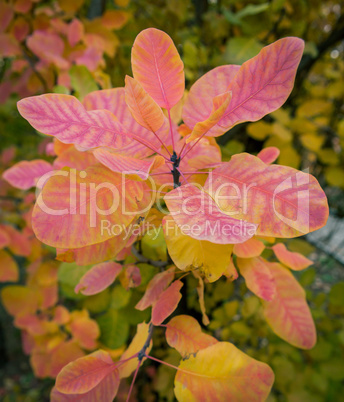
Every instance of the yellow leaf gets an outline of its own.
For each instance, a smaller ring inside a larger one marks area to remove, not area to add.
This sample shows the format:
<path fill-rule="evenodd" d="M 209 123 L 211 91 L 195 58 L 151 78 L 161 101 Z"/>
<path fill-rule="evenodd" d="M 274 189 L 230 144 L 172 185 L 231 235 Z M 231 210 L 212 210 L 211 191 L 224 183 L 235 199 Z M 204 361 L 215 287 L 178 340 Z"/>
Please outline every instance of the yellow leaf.
<path fill-rule="evenodd" d="M 185 401 L 190 402 L 195 401 L 248 401 L 252 402 L 265 400 L 269 394 L 274 380 L 274 376 L 273 372 L 269 366 L 250 357 L 239 350 L 233 344 L 225 342 L 219 342 L 205 349 L 200 350 L 194 357 L 181 361 L 175 380 L 175 394 L 178 401 Z"/>
<path fill-rule="evenodd" d="M 257 140 L 264 140 L 268 135 L 272 134 L 272 125 L 267 123 L 264 121 L 260 121 L 258 122 L 249 124 L 248 128 L 247 129 L 248 135 Z"/>
<path fill-rule="evenodd" d="M 325 140 L 325 136 L 316 134 L 317 133 L 310 133 L 308 134 L 304 134 L 300 136 L 300 140 L 304 147 L 310 150 L 315 152 L 319 150 L 322 146 Z"/>
<path fill-rule="evenodd" d="M 183 234 L 179 227 L 175 223 L 172 217 L 166 216 L 163 221 L 164 234 L 170 256 L 178 268 L 182 270 L 186 270 L 193 267 L 198 268 L 202 271 L 210 282 L 216 281 L 225 271 L 230 264 L 233 247 L 232 245 L 215 244 L 204 240 L 197 240 Z"/>
<path fill-rule="evenodd" d="M 343 168 L 337 167 L 328 167 L 325 171 L 325 176 L 328 183 L 333 186 L 337 186 L 343 188 L 344 188 L 344 179 Z"/>

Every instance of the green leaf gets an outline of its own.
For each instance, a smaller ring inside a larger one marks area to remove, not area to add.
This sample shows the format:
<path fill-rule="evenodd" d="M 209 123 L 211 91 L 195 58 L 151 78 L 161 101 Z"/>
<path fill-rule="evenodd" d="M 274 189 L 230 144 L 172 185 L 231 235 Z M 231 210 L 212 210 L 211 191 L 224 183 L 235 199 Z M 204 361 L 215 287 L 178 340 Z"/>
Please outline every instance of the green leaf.
<path fill-rule="evenodd" d="M 124 345 L 128 339 L 129 331 L 129 324 L 126 316 L 123 312 L 113 309 L 111 309 L 96 319 L 101 331 L 101 335 L 100 340 L 104 345 L 112 349 L 116 349 Z"/>
<path fill-rule="evenodd" d="M 257 55 L 262 48 L 262 44 L 254 38 L 248 37 L 236 37 L 229 39 L 227 43 L 225 52 L 223 57 L 225 62 L 231 64 L 241 64 L 253 57 Z"/>
<path fill-rule="evenodd" d="M 60 285 L 61 290 L 64 296 L 70 299 L 76 300 L 80 300 L 85 299 L 84 295 L 75 293 L 74 289 L 83 275 L 92 267 L 90 266 L 79 266 L 75 263 L 62 263 L 58 269 L 58 281 Z"/>
<path fill-rule="evenodd" d="M 121 285 L 116 285 L 113 289 L 111 293 L 111 301 L 110 308 L 113 309 L 120 309 L 126 306 L 129 302 L 131 295 L 131 291 L 129 290 L 124 289 Z"/>
<path fill-rule="evenodd" d="M 73 65 L 69 71 L 70 76 L 71 80 L 71 85 L 75 92 L 74 96 L 75 95 L 81 102 L 85 96 L 89 93 L 95 91 L 99 89 L 97 84 L 94 79 L 91 73 L 86 66 L 80 65 Z"/>

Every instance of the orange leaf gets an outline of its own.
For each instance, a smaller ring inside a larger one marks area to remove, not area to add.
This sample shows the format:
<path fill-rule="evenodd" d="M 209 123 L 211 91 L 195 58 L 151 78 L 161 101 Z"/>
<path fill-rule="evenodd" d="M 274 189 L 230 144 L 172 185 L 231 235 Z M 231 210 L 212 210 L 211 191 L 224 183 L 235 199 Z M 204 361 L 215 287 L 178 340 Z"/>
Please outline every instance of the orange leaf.
<path fill-rule="evenodd" d="M 19 277 L 19 270 L 17 264 L 7 252 L 3 250 L 0 250 L 0 282 L 5 282 L 10 281 L 14 282 L 18 281 Z"/>
<path fill-rule="evenodd" d="M 16 285 L 12 285 L 6 287 L 2 289 L 1 294 L 3 304 L 8 313 L 14 316 L 18 314 L 31 313 L 35 313 L 38 307 L 38 297 L 37 293 L 33 289 L 23 286 Z"/>
<path fill-rule="evenodd" d="M 158 105 L 146 91 L 142 87 L 138 81 L 126 75 L 125 82 L 125 100 L 133 116 L 138 123 L 149 130 L 155 132 L 159 130 L 163 124 L 165 119 L 164 115 L 161 109 Z"/>
<path fill-rule="evenodd" d="M 200 350 L 212 345 L 218 342 L 215 338 L 202 332 L 201 327 L 197 321 L 193 317 L 186 315 L 180 315 L 171 319 L 166 325 L 166 340 L 169 345 L 174 348 L 185 358 L 191 354 L 195 354 Z"/>
<path fill-rule="evenodd" d="M 104 402 L 109 401 L 113 401 L 118 391 L 119 383 L 118 371 L 115 370 L 109 374 L 96 386 L 91 390 L 86 393 L 82 394 L 64 394 L 58 391 L 57 391 L 56 387 L 53 388 L 51 394 L 51 402 L 91 402 L 100 401 Z"/>
<path fill-rule="evenodd" d="M 80 292 L 85 295 L 93 295 L 99 293 L 105 289 L 112 284 L 122 269 L 122 267 L 120 264 L 113 262 L 105 262 L 94 266 L 81 278 L 79 282 L 75 288 L 76 293 Z"/>
<path fill-rule="evenodd" d="M 287 267 L 297 271 L 302 270 L 308 267 L 314 263 L 312 261 L 301 254 L 296 252 L 289 251 L 283 243 L 278 243 L 272 247 L 273 251 L 280 262 L 287 266 Z"/>
<path fill-rule="evenodd" d="M 170 109 L 182 98 L 185 87 L 183 64 L 176 48 L 171 38 L 165 33 L 154 28 L 150 28 L 140 32 L 136 38 L 132 50 L 132 69 L 134 78 L 138 80 L 143 87 L 157 103 L 162 108 Z"/>
<path fill-rule="evenodd" d="M 274 299 L 276 291 L 276 287 L 274 282 L 273 277 L 268 266 L 267 267 L 268 262 L 259 256 L 258 258 L 251 258 L 247 259 L 237 258 L 237 264 L 241 274 L 245 279 L 246 284 L 249 289 L 255 294 L 259 297 L 265 300 L 269 301 Z"/>
<path fill-rule="evenodd" d="M 305 292 L 289 270 L 277 263 L 269 263 L 269 268 L 274 280 L 276 287 L 276 294 L 273 300 L 269 302 L 263 301 L 264 315 L 268 323 L 274 332 L 280 337 L 294 346 L 303 349 L 309 349 L 313 348 L 316 342 L 316 329 L 308 306 L 306 301 Z"/>
<path fill-rule="evenodd" d="M 153 325 L 160 325 L 177 307 L 182 296 L 180 290 L 183 285 L 181 281 L 177 280 L 170 285 L 160 296 L 153 306 L 152 311 L 152 321 Z"/>
<path fill-rule="evenodd" d="M 241 258 L 247 258 L 258 257 L 264 251 L 265 247 L 264 243 L 260 241 L 253 237 L 253 238 L 250 239 L 243 243 L 237 244 L 234 245 L 233 252 L 236 255 Z"/>
<path fill-rule="evenodd" d="M 122 176 L 113 172 L 102 166 L 93 166 L 80 173 L 67 168 L 50 178 L 45 185 L 36 202 L 32 216 L 32 225 L 37 238 L 48 245 L 59 248 L 78 248 L 106 241 L 110 238 L 120 234 L 129 223 L 134 219 L 139 203 L 143 196 L 143 186 L 140 182 L 125 180 L 125 184 Z M 121 213 L 124 207 L 127 214 Z M 116 231 L 111 230 L 114 225 Z"/>
<path fill-rule="evenodd" d="M 56 379 L 56 390 L 65 394 L 83 394 L 90 391 L 94 388 L 108 375 L 116 369 L 116 366 L 107 352 L 99 350 L 89 355 L 81 358 L 80 358 L 70 363 L 62 369 Z"/>
<path fill-rule="evenodd" d="M 209 116 L 206 120 L 197 123 L 194 127 L 190 136 L 186 141 L 188 143 L 198 138 L 207 133 L 219 122 L 226 110 L 232 98 L 232 92 L 228 91 L 224 93 L 217 96 L 213 98 L 213 108 Z"/>
<path fill-rule="evenodd" d="M 172 281 L 174 277 L 174 266 L 165 271 L 155 275 L 148 284 L 144 295 L 140 301 L 136 304 L 135 308 L 142 311 L 154 304 L 162 293 Z"/>

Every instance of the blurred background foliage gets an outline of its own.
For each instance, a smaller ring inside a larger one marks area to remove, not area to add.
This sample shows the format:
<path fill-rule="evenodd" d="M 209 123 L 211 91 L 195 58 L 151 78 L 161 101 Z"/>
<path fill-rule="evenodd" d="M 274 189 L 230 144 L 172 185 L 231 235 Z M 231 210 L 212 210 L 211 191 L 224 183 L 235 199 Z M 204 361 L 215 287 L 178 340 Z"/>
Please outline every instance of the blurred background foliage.
<path fill-rule="evenodd" d="M 291 97 L 283 107 L 258 122 L 238 125 L 218 139 L 225 160 L 235 153 L 246 151 L 255 154 L 266 146 L 277 146 L 281 151 L 278 163 L 308 170 L 317 177 L 328 195 L 332 216 L 340 226 L 330 228 L 327 235 L 315 241 L 311 238 L 287 242 L 289 249 L 308 255 L 315 262 L 314 266 L 297 275 L 307 294 L 318 331 L 318 345 L 311 351 L 300 351 L 275 336 L 260 317 L 260 306 L 257 298 L 248 292 L 243 282 L 232 283 L 223 279 L 205 287 L 205 303 L 211 323 L 206 329 L 220 340 L 230 341 L 250 355 L 271 365 L 277 377 L 269 401 L 307 402 L 342 401 L 344 388 L 344 235 L 343 230 L 344 200 L 344 4 L 338 1 L 302 0 L 243 1 L 229 0 L 53 0 L 0 0 L 0 126 L 1 172 L 16 161 L 50 157 L 45 152 L 46 140 L 38 135 L 16 111 L 16 101 L 25 96 L 49 92 L 73 94 L 81 100 L 88 92 L 124 85 L 124 76 L 130 73 L 130 54 L 133 41 L 141 30 L 151 26 L 162 29 L 172 37 L 184 61 L 188 89 L 202 75 L 220 64 L 241 64 L 258 53 L 262 47 L 282 37 L 297 36 L 305 40 L 306 46 Z M 147 282 L 158 271 L 154 266 L 139 264 L 143 285 L 126 293 L 118 284 L 96 296 L 86 297 L 74 294 L 73 288 L 88 267 L 79 268 L 72 264 L 56 266 L 55 285 L 60 290 L 55 304 L 63 302 L 74 320 L 80 319 L 72 313 L 82 309 L 100 329 L 100 342 L 113 351 L 115 357 L 131 339 L 137 324 L 147 318 L 146 314 L 133 309 Z M 13 326 L 11 318 L 1 306 L 0 357 L 0 399 L 6 401 L 47 401 L 51 386 L 53 374 L 40 371 L 34 357 L 29 358 L 23 354 L 20 331 Z M 0 184 L 1 223 L 12 226 L 22 235 L 29 224 L 26 215 L 32 204 L 26 193 L 13 189 L 1 179 Z M 150 364 L 139 378 L 137 399 L 173 401 L 173 370 Z M 9 249 L 20 269 L 19 284 L 24 287 L 32 287 L 32 275 L 27 270 L 38 254 L 48 261 L 55 259 L 54 251 L 45 246 L 31 243 L 30 251 Z M 195 278 L 188 277 L 186 296 L 177 313 L 188 311 L 201 321 Z M 177 352 L 167 348 L 158 330 L 154 340 L 156 356 L 173 364 L 178 362 Z M 142 241 L 142 252 L 148 258 L 166 259 L 165 244 L 152 244 L 148 237 Z M 51 335 L 68 334 L 68 338 L 75 336 L 68 326 L 57 328 Z M 323 243 L 335 241 L 336 247 L 325 253 Z M 127 390 L 124 383 L 117 399 L 125 398 Z M 48 309 L 41 314 L 51 314 Z"/>

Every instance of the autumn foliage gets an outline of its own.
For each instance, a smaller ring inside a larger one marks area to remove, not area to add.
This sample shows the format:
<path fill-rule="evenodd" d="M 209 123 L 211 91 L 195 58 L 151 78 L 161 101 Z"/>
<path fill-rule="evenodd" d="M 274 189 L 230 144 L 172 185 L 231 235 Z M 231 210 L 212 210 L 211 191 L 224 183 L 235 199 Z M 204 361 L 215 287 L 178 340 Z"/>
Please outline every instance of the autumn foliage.
<path fill-rule="evenodd" d="M 0 240 L 3 247 L 15 247 L 18 235 L 35 244 L 40 242 L 56 249 L 56 257 L 68 277 L 68 266 L 80 266 L 76 286 L 67 289 L 76 296 L 95 296 L 111 287 L 121 294 L 112 302 L 120 304 L 129 290 L 142 288 L 143 293 L 135 306 L 135 313 L 147 311 L 149 318 L 138 323 L 136 334 L 125 351 L 116 346 L 107 348 L 99 342 L 100 328 L 116 317 L 109 314 L 96 323 L 86 310 L 69 311 L 57 300 L 57 274 L 62 275 L 58 262 L 32 258 L 26 286 L 8 285 L 2 292 L 3 305 L 15 319 L 15 325 L 23 331 L 23 343 L 39 376 L 57 376 L 51 400 L 113 401 L 124 378 L 133 376 L 128 395 L 129 400 L 140 368 L 147 359 L 176 369 L 174 395 L 179 401 L 224 400 L 264 401 L 268 396 L 274 381 L 274 373 L 266 363 L 254 359 L 229 342 L 220 341 L 203 330 L 195 317 L 183 314 L 173 315 L 183 299 L 186 278 L 193 275 L 198 282 L 197 291 L 204 325 L 209 324 L 204 301 L 204 286 L 225 277 L 234 284 L 240 274 L 249 290 L 261 300 L 264 317 L 274 333 L 297 348 L 310 349 L 316 344 L 316 331 L 303 288 L 291 272 L 306 269 L 312 262 L 301 254 L 290 251 L 278 239 L 298 237 L 325 226 L 329 211 L 326 197 L 317 180 L 311 174 L 274 163 L 280 152 L 276 147 L 266 148 L 256 156 L 240 152 L 224 163 L 216 139 L 241 122 L 255 122 L 281 107 L 290 95 L 304 47 L 303 41 L 293 36 L 278 40 L 241 65 L 224 65 L 213 69 L 197 80 L 185 96 L 184 65 L 171 38 L 164 32 L 152 28 L 141 31 L 133 44 L 131 56 L 133 77 L 125 77 L 125 87 L 95 91 L 86 95 L 82 101 L 71 95 L 47 94 L 25 98 L 18 102 L 18 111 L 36 130 L 53 138 L 47 147 L 55 158 L 51 164 L 43 160 L 22 161 L 5 171 L 2 177 L 14 187 L 25 189 L 37 186 L 35 203 L 23 235 L 4 225 L 0 229 Z M 179 352 L 182 359 L 177 367 L 154 356 L 153 332 L 164 329 L 167 344 Z M 9 268 L 0 275 L 2 281 L 18 279 L 17 268 L 6 251 L 0 253 Z M 148 243 L 152 249 L 161 242 L 167 245 L 168 257 L 144 257 L 143 246 Z M 148 277 L 142 262 L 155 264 L 161 270 Z M 52 61 L 64 70 L 59 57 Z M 68 39 L 75 41 L 74 28 Z M 265 251 L 272 251 L 267 259 L 263 256 Z"/>

